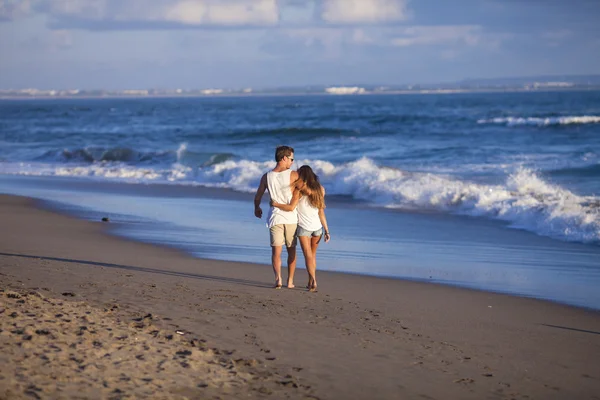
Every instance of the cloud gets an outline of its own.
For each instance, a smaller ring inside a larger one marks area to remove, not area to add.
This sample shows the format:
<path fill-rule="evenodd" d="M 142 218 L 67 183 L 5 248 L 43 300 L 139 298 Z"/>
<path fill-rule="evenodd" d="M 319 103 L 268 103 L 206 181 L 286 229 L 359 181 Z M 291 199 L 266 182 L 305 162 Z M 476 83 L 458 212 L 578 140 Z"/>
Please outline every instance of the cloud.
<path fill-rule="evenodd" d="M 496 51 L 502 43 L 511 37 L 506 35 L 487 32 L 480 25 L 416 26 L 377 26 L 373 25 L 363 26 L 350 25 L 346 26 L 308 28 L 280 29 L 277 36 L 266 34 L 264 50 L 270 54 L 294 57 L 299 54 L 310 53 L 328 58 L 343 57 L 360 54 L 377 54 L 375 55 L 398 53 L 401 48 L 421 49 L 425 51 L 433 51 L 444 59 L 453 59 L 465 52 L 476 48 L 488 51 Z"/>
<path fill-rule="evenodd" d="M 73 40 L 71 32 L 62 30 L 55 30 L 47 34 L 34 36 L 23 41 L 21 45 L 31 48 L 37 51 L 49 51 L 54 52 L 62 50 L 67 50 L 73 47 Z"/>
<path fill-rule="evenodd" d="M 546 41 L 547 46 L 555 47 L 560 45 L 569 38 L 573 36 L 573 31 L 566 29 L 559 29 L 557 30 L 546 31 L 541 34 L 541 38 Z"/>
<path fill-rule="evenodd" d="M 255 0 L 251 2 L 237 0 L 235 1 L 219 2 L 206 0 L 204 1 L 195 1 L 187 0 L 178 2 L 168 9 L 165 17 L 167 21 L 189 24 L 203 24 L 235 26 L 242 25 L 269 25 L 276 24 L 279 19 L 279 12 L 277 0 Z"/>
<path fill-rule="evenodd" d="M 321 0 L 321 13 L 320 17 L 325 23 L 346 24 L 355 24 L 384 22 L 399 21 L 407 19 L 408 15 L 406 4 L 407 0 Z"/>
<path fill-rule="evenodd" d="M 477 25 L 451 25 L 449 26 L 414 26 L 398 29 L 396 37 L 392 38 L 391 43 L 394 46 L 403 47 L 419 45 L 460 44 L 465 44 L 470 46 L 474 46 L 480 43 L 482 32 L 482 27 Z"/>
<path fill-rule="evenodd" d="M 312 60 L 316 55 L 329 58 L 338 56 L 342 45 L 348 34 L 347 29 L 311 28 L 297 28 L 293 29 L 282 29 L 277 36 L 272 35 L 268 33 L 264 35 L 263 42 L 261 49 L 268 54 L 279 57 L 288 58 L 306 57 Z"/>
<path fill-rule="evenodd" d="M 72 35 L 69 31 L 61 30 L 57 30 L 50 33 L 52 34 L 47 36 L 48 44 L 51 48 L 57 50 L 61 50 L 70 49 L 73 45 L 73 40 Z"/>
<path fill-rule="evenodd" d="M 265 26 L 277 24 L 279 19 L 279 11 L 278 0 L 154 0 L 150 1 L 144 0 L 37 0 L 36 10 L 47 14 L 54 19 L 53 26 L 80 28 L 88 27 L 92 29 L 125 29 L 129 27 L 150 29 L 157 28 L 228 26 Z"/>
<path fill-rule="evenodd" d="M 406 20 L 409 16 L 407 5 L 408 0 L 0 0 L 0 19 L 12 20 L 32 12 L 42 13 L 50 17 L 51 27 L 58 29 L 152 29 L 226 27 L 257 27 L 286 25 L 304 27 L 310 26 L 365 25 L 396 22 Z M 300 17 L 301 21 L 293 21 L 294 17 Z M 282 14 L 288 17 L 282 19 Z"/>
<path fill-rule="evenodd" d="M 307 7 L 310 0 L 279 0 L 280 5 L 285 6 L 289 6 L 303 8 Z"/>
<path fill-rule="evenodd" d="M 327 27 L 294 28 L 286 29 L 280 29 L 276 37 L 267 33 L 264 38 L 268 46 L 269 52 L 273 54 L 289 54 L 294 57 L 300 52 L 309 49 L 313 51 L 317 50 L 323 52 L 320 54 L 330 58 L 341 55 L 347 50 L 355 49 L 358 46 L 380 46 L 390 41 L 385 36 L 386 29 L 382 28 L 346 26 L 341 28 L 339 26 L 334 29 Z"/>
<path fill-rule="evenodd" d="M 0 21 L 11 21 L 26 15 L 30 13 L 31 9 L 31 4 L 30 0 L 0 0 Z"/>

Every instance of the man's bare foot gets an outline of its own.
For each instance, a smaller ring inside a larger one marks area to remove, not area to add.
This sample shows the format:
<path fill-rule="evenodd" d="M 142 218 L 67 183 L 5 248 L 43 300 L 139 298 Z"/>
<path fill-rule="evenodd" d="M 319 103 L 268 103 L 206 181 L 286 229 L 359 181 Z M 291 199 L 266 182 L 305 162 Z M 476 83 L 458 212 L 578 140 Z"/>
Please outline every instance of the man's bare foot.
<path fill-rule="evenodd" d="M 281 289 L 282 287 L 282 285 L 281 278 L 280 278 L 276 279 L 276 280 L 274 288 L 277 289 Z"/>
<path fill-rule="evenodd" d="M 287 288 L 291 289 L 296 287 L 295 286 L 293 283 L 288 283 L 287 286 Z"/>
<path fill-rule="evenodd" d="M 309 288 L 309 292 L 317 292 L 318 290 L 317 291 L 317 286 L 315 285 Z"/>

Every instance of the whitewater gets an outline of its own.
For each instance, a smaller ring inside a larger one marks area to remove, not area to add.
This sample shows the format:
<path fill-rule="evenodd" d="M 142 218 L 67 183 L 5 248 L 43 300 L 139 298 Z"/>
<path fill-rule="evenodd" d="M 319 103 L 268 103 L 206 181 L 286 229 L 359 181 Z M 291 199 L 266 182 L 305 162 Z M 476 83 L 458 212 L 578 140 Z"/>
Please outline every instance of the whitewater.
<path fill-rule="evenodd" d="M 600 243 L 600 196 L 580 196 L 558 186 L 547 183 L 532 170 L 521 168 L 506 177 L 502 184 L 489 185 L 461 180 L 445 175 L 404 171 L 396 168 L 379 166 L 370 158 L 362 158 L 356 161 L 337 165 L 325 160 L 297 159 L 298 165 L 310 165 L 319 176 L 329 195 L 349 196 L 375 207 L 399 208 L 405 210 L 446 212 L 508 221 L 512 228 L 523 229 L 541 235 L 563 240 L 587 243 Z M 0 164 L 0 173 L 36 176 L 54 176 L 112 180 L 129 183 L 194 185 L 232 189 L 237 191 L 250 193 L 255 191 L 262 175 L 275 166 L 275 161 L 227 160 L 214 164 L 196 168 L 177 163 L 165 169 L 132 166 L 117 162 L 102 161 L 91 165 L 65 166 L 56 166 L 49 164 Z M 178 158 L 182 158 L 186 148 L 182 145 L 177 151 Z"/>
<path fill-rule="evenodd" d="M 600 116 L 562 116 L 560 117 L 501 117 L 489 119 L 481 119 L 477 121 L 480 124 L 505 124 L 509 126 L 527 125 L 542 126 L 560 125 L 583 124 L 600 124 Z"/>

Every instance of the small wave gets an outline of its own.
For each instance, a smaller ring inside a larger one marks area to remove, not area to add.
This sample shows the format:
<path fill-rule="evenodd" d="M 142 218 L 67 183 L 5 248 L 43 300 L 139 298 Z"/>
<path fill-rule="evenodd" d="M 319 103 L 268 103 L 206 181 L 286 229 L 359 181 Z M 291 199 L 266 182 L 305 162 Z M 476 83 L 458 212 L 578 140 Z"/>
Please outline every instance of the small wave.
<path fill-rule="evenodd" d="M 411 209 L 425 209 L 507 221 L 512 227 L 563 240 L 590 243 L 600 243 L 600 198 L 593 196 L 579 196 L 563 188 L 548 183 L 528 169 L 520 169 L 507 177 L 503 184 L 488 185 L 471 182 L 432 173 L 415 173 L 377 165 L 367 157 L 353 162 L 336 165 L 324 160 L 298 160 L 298 165 L 310 164 L 317 173 L 330 195 L 343 195 L 384 207 Z M 79 166 L 32 163 L 0 163 L 0 173 L 5 174 L 65 176 L 116 180 L 128 182 L 167 183 L 227 188 L 250 193 L 256 189 L 262 175 L 276 165 L 274 161 L 259 162 L 247 160 L 236 160 L 229 158 L 222 162 L 216 160 L 203 166 L 192 166 L 175 163 L 167 167 L 131 165 L 110 162 Z"/>
<path fill-rule="evenodd" d="M 564 116 L 560 117 L 503 117 L 488 119 L 481 119 L 476 122 L 479 124 L 499 124 L 509 126 L 519 126 L 523 125 L 538 126 L 568 125 L 575 124 L 591 124 L 600 123 L 600 116 Z"/>
<path fill-rule="evenodd" d="M 229 134 L 228 137 L 238 139 L 262 137 L 275 137 L 283 135 L 287 138 L 292 137 L 296 137 L 304 140 L 319 137 L 334 136 L 355 135 L 357 132 L 353 130 L 348 130 L 335 128 L 321 127 L 280 127 L 282 128 L 270 129 L 235 131 Z"/>
<path fill-rule="evenodd" d="M 189 151 L 187 143 L 182 143 L 176 152 L 176 159 L 179 164 L 190 166 L 197 166 L 204 167 L 214 165 L 235 158 L 235 155 L 231 153 L 210 153 Z"/>
<path fill-rule="evenodd" d="M 153 151 L 137 151 L 131 148 L 125 147 L 106 148 L 100 147 L 91 147 L 71 149 L 51 150 L 33 160 L 37 162 L 52 162 L 60 164 L 56 168 L 70 169 L 69 164 L 77 164 L 78 171 L 90 164 L 99 164 L 98 168 L 91 168 L 96 171 L 103 166 L 110 168 L 128 166 L 133 168 L 158 165 L 167 166 L 178 164 L 193 167 L 205 167 L 221 163 L 236 157 L 233 153 L 220 153 L 198 152 L 189 150 L 186 143 L 182 143 L 177 150 Z"/>
<path fill-rule="evenodd" d="M 184 157 L 188 147 L 187 143 L 181 143 L 179 147 L 176 152 L 177 157 L 177 161 L 180 162 L 183 158 Z"/>
<path fill-rule="evenodd" d="M 147 152 L 139 151 L 126 147 L 105 148 L 101 147 L 86 147 L 84 148 L 52 150 L 46 152 L 41 156 L 36 158 L 36 161 L 55 161 L 68 163 L 73 162 L 83 163 L 107 162 L 144 163 L 151 162 L 159 162 L 166 161 L 171 157 L 174 162 L 174 152 L 170 151 L 151 151 Z"/>
<path fill-rule="evenodd" d="M 234 154 L 230 153 L 218 153 L 210 156 L 210 157 L 207 161 L 203 163 L 202 167 L 207 167 L 219 164 L 234 158 L 235 156 Z"/>
<path fill-rule="evenodd" d="M 595 164 L 593 165 L 584 166 L 582 167 L 566 168 L 549 171 L 549 175 L 554 176 L 566 176 L 589 177 L 600 177 L 600 164 Z"/>

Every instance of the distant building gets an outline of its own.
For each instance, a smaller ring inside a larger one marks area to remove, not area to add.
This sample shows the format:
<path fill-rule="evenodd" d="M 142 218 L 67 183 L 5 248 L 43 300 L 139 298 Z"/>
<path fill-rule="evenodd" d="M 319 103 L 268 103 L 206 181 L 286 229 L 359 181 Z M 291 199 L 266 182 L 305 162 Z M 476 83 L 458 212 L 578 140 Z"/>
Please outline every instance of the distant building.
<path fill-rule="evenodd" d="M 570 87 L 574 86 L 574 84 L 570 82 L 535 82 L 533 87 L 540 88 L 552 88 L 550 87 L 558 88 L 562 87 L 562 88 L 566 87 Z"/>
<path fill-rule="evenodd" d="M 127 95 L 142 96 L 146 96 L 150 93 L 149 92 L 148 90 L 123 90 L 122 94 Z"/>
<path fill-rule="evenodd" d="M 366 91 L 364 88 L 358 87 L 330 87 L 325 89 L 325 92 L 329 94 L 340 95 L 364 94 Z"/>
<path fill-rule="evenodd" d="M 223 90 L 221 89 L 206 89 L 201 91 L 201 93 L 204 95 L 209 95 L 222 94 L 223 92 Z"/>

